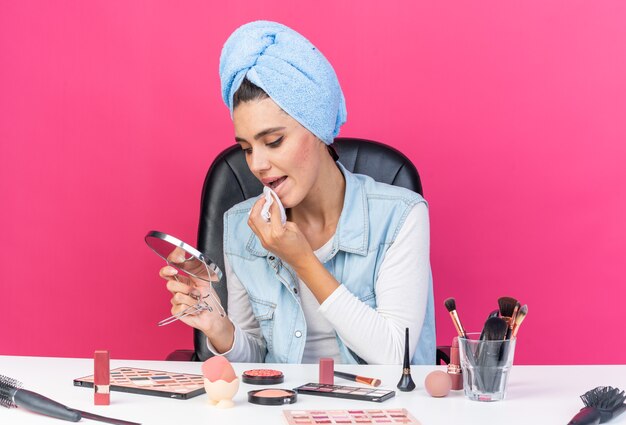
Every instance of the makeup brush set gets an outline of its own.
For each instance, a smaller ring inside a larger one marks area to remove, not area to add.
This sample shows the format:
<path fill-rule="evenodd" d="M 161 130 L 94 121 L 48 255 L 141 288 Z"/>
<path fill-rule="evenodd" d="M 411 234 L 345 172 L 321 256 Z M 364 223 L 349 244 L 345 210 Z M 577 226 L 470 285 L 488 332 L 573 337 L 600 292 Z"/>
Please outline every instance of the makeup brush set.
<path fill-rule="evenodd" d="M 502 340 L 514 338 L 516 337 L 520 327 L 528 312 L 528 305 L 522 306 L 515 298 L 509 297 L 500 297 L 498 300 L 498 309 L 492 311 L 489 315 L 480 337 L 481 340 Z M 444 304 L 451 316 L 459 337 L 466 338 L 467 336 L 459 318 L 456 308 L 456 302 L 454 298 L 449 298 L 444 301 Z"/>
<path fill-rule="evenodd" d="M 498 302 L 498 308 L 490 313 L 477 340 L 471 338 L 472 334 L 468 335 L 462 325 L 456 307 L 456 302 L 454 298 L 445 299 L 444 305 L 449 312 L 459 337 L 459 342 L 465 352 L 464 357 L 469 365 L 468 371 L 464 371 L 465 377 L 465 382 L 469 383 L 471 388 L 478 393 L 490 394 L 499 392 L 503 393 L 503 386 L 507 383 L 502 375 L 507 365 L 511 365 L 516 338 L 520 327 L 528 312 L 528 305 L 522 306 L 514 297 L 499 297 Z M 494 399 L 483 395 L 476 395 L 476 399 L 490 401 Z"/>

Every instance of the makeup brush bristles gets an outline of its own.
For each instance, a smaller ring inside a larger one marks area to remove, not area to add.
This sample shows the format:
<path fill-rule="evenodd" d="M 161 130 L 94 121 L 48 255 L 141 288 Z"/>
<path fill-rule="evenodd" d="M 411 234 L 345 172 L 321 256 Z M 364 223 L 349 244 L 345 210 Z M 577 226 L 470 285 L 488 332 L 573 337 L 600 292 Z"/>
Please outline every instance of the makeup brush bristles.
<path fill-rule="evenodd" d="M 466 334 L 456 310 L 456 304 L 455 299 L 451 297 L 445 300 L 444 304 L 446 308 L 449 312 L 456 329 L 459 336 L 465 338 Z"/>
<path fill-rule="evenodd" d="M 15 403 L 13 402 L 12 395 L 12 390 L 16 389 L 20 389 L 22 387 L 22 383 L 15 379 L 0 374 L 0 405 L 7 408 L 16 407 Z"/>
<path fill-rule="evenodd" d="M 456 305 L 455 298 L 449 298 L 444 301 L 444 304 L 447 310 L 451 313 L 451 312 L 456 310 Z"/>
<path fill-rule="evenodd" d="M 485 324 L 480 339 L 483 340 L 492 340 L 490 341 L 504 340 L 507 332 L 508 326 L 506 322 L 503 318 L 494 317 L 488 319 Z"/>
<path fill-rule="evenodd" d="M 502 297 L 498 299 L 498 303 L 501 317 L 512 318 L 515 310 L 516 310 L 515 306 L 519 303 L 515 298 L 509 297 Z"/>

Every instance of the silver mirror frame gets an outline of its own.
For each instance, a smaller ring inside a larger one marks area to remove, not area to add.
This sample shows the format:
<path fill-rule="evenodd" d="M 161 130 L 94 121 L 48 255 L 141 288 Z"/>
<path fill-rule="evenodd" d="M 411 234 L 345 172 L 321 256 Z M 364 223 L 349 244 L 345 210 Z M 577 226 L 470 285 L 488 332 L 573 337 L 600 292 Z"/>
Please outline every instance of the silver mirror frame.
<path fill-rule="evenodd" d="M 210 283 L 216 283 L 189 272 L 177 266 L 177 264 L 171 262 L 154 248 L 149 242 L 149 238 L 156 238 L 167 242 L 175 247 L 178 247 L 194 258 L 204 263 L 210 270 L 214 272 L 218 279 L 218 282 L 222 280 L 223 274 L 219 267 L 214 262 L 192 246 L 171 235 L 161 232 L 152 230 L 148 232 L 144 239 L 147 245 L 161 258 L 168 264 L 182 272 L 191 276 Z"/>

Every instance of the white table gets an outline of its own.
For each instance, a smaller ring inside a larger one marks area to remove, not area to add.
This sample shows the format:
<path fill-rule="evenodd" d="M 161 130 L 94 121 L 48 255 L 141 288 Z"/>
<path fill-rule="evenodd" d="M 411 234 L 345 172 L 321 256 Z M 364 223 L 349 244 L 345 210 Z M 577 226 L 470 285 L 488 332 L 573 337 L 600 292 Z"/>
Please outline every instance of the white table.
<path fill-rule="evenodd" d="M 273 424 L 284 424 L 282 409 L 352 409 L 407 408 L 423 425 L 452 424 L 566 424 L 583 405 L 578 396 L 597 386 L 609 385 L 626 390 L 626 365 L 610 366 L 514 366 L 511 373 L 506 401 L 487 403 L 466 400 L 461 390 L 441 399 L 431 398 L 423 388 L 424 377 L 437 367 L 431 366 L 412 366 L 412 376 L 418 387 L 411 393 L 396 392 L 395 397 L 382 403 L 377 403 L 304 395 L 299 395 L 297 403 L 285 406 L 260 406 L 247 403 L 247 391 L 264 387 L 242 384 L 235 398 L 236 407 L 230 409 L 219 409 L 209 405 L 205 394 L 188 400 L 179 400 L 117 392 L 112 392 L 110 406 L 93 406 L 93 389 L 73 387 L 73 378 L 93 374 L 93 359 L 0 356 L 0 373 L 22 381 L 25 389 L 34 391 L 73 408 L 116 418 L 148 424 Z M 318 379 L 318 365 L 233 364 L 238 376 L 245 370 L 260 367 L 274 368 L 283 371 L 286 380 L 276 388 L 292 388 Z M 401 366 L 359 366 L 335 365 L 337 370 L 383 379 L 382 388 L 394 389 L 401 374 Z M 200 363 L 155 361 L 111 360 L 111 368 L 127 366 L 176 372 L 201 374 Z M 0 425 L 69 423 L 40 416 L 21 409 L 0 409 Z M 609 423 L 614 424 L 626 424 L 626 413 Z M 359 385 L 336 378 L 335 382 L 344 385 Z M 101 423 L 83 419 L 81 423 Z"/>

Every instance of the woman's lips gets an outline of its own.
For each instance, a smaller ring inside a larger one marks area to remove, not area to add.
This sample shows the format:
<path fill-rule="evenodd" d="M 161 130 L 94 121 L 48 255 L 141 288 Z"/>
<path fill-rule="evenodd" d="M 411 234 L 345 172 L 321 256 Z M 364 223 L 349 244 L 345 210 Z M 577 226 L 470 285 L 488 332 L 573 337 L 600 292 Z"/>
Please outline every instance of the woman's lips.
<path fill-rule="evenodd" d="M 272 190 L 276 190 L 286 179 L 287 177 L 285 176 L 283 176 L 279 178 L 268 184 L 268 185 Z"/>

